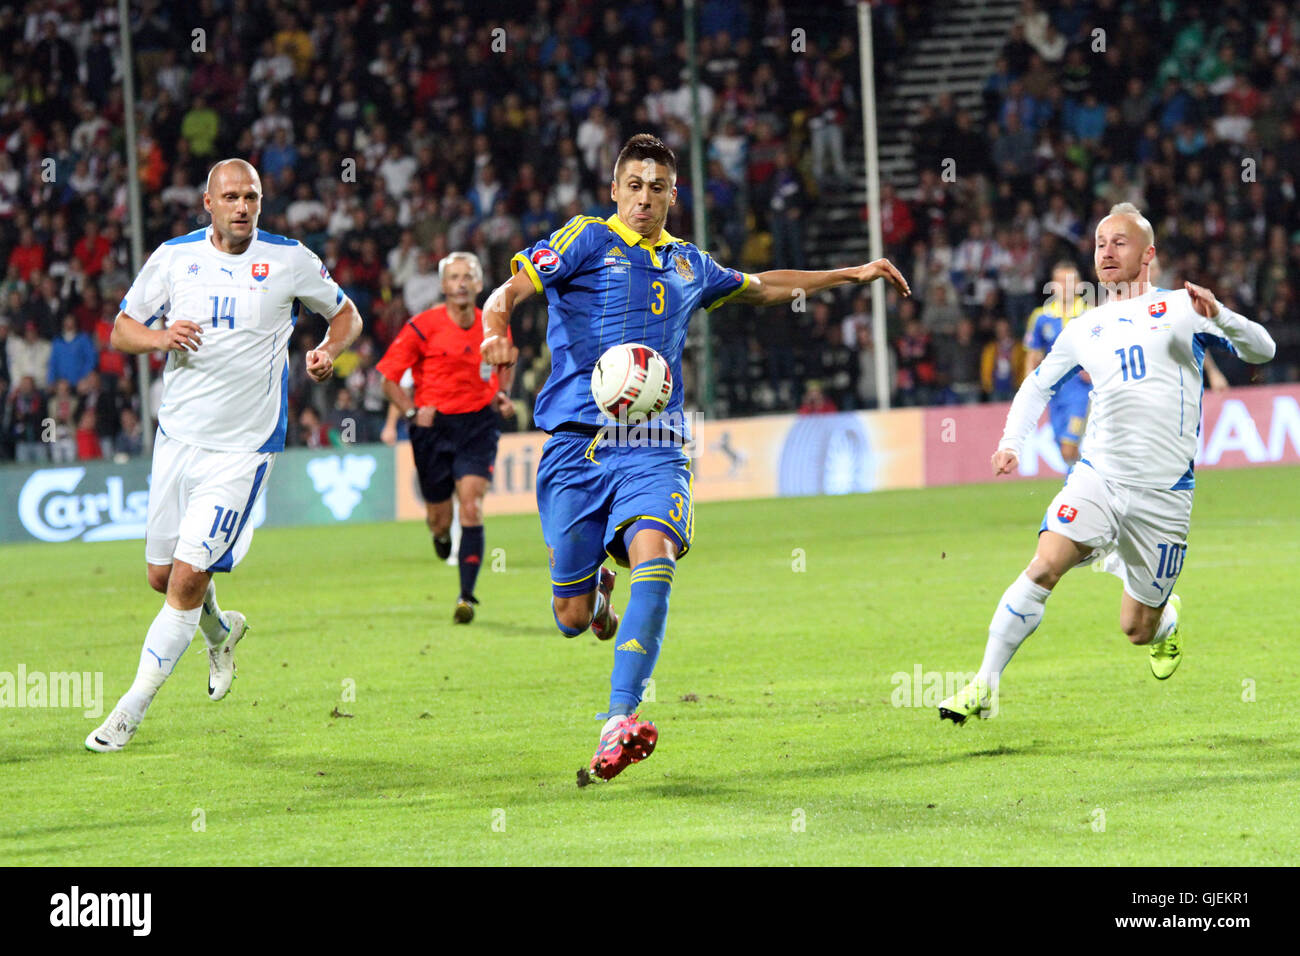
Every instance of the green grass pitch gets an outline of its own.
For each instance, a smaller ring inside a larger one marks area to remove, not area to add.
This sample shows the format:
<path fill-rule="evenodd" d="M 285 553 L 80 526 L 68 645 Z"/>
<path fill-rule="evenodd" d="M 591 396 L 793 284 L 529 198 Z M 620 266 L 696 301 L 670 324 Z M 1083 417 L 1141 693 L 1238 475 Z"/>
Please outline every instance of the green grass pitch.
<path fill-rule="evenodd" d="M 16 865 L 725 864 L 1032 864 L 1135 865 L 1289 864 L 1300 841 L 1295 569 L 1300 562 L 1295 497 L 1300 468 L 1201 473 L 1183 578 L 1186 660 L 1171 681 L 1158 683 L 1118 630 L 1119 581 L 1084 569 L 1067 576 L 1049 603 L 1045 621 L 1008 668 L 998 717 L 959 728 L 939 721 L 934 706 L 895 706 L 915 674 L 975 670 L 994 602 L 1031 556 L 1038 522 L 1059 481 L 699 506 L 695 547 L 679 568 L 653 702 L 642 708 L 662 732 L 656 754 L 609 783 L 578 789 L 574 772 L 592 756 L 613 652 L 588 634 L 565 641 L 551 624 L 547 569 L 536 516 L 490 517 L 479 616 L 469 628 L 451 625 L 456 570 L 436 563 L 421 524 L 262 530 L 243 566 L 219 579 L 222 606 L 245 611 L 253 628 L 238 652 L 240 675 L 226 701 L 209 703 L 201 639 L 178 666 L 132 744 L 122 754 L 88 754 L 81 741 L 96 724 L 74 709 L 0 708 L 0 861 Z M 141 542 L 0 548 L 5 629 L 0 671 L 103 671 L 107 708 L 126 689 L 159 598 L 146 588 Z M 614 595 L 619 608 L 627 601 L 626 571 Z"/>

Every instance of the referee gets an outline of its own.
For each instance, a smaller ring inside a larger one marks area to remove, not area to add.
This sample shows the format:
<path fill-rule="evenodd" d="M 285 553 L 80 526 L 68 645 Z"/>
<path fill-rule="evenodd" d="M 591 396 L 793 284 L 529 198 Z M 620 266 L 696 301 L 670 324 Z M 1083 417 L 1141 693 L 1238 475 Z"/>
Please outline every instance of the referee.
<path fill-rule="evenodd" d="M 474 588 L 484 553 L 483 498 L 492 479 L 499 435 L 497 413 L 512 418 L 515 409 L 508 397 L 512 370 L 498 370 L 481 362 L 480 346 L 485 336 L 481 312 L 474 304 L 483 287 L 483 270 L 478 257 L 468 252 L 453 252 L 438 264 L 445 303 L 417 314 L 405 324 L 377 365 L 388 400 L 408 422 L 413 455 L 427 509 L 426 519 L 438 559 L 447 560 L 451 551 L 452 492 L 456 493 L 462 530 L 459 552 L 460 593 L 453 616 L 456 623 L 469 623 L 474 618 Z M 414 378 L 414 396 L 409 396 L 399 383 L 409 369 Z"/>

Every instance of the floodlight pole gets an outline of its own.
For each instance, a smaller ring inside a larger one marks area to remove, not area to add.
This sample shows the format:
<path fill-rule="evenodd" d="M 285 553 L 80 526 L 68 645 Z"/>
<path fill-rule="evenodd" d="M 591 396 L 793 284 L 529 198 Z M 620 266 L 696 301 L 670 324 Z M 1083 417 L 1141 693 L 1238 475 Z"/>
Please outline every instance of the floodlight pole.
<path fill-rule="evenodd" d="M 690 144 L 691 186 L 694 244 L 702 250 L 707 249 L 707 223 L 705 205 L 706 185 L 703 152 L 704 148 L 699 100 L 698 48 L 696 23 L 697 0 L 685 0 L 685 37 L 687 45 L 692 122 Z M 700 385 L 700 399 L 706 416 L 713 417 L 715 395 L 710 317 L 707 310 L 697 310 L 696 321 L 699 325 L 703 339 L 702 358 L 698 372 Z"/>
<path fill-rule="evenodd" d="M 871 15 L 871 4 L 865 0 L 859 0 L 857 7 L 858 16 L 865 162 L 868 197 L 869 252 L 871 261 L 883 257 L 874 76 L 873 30 Z M 891 384 L 888 380 L 888 350 L 884 283 L 878 281 L 871 284 L 877 403 L 881 410 L 890 408 Z"/>
<path fill-rule="evenodd" d="M 134 63 L 128 0 L 118 0 L 119 31 L 127 160 L 128 190 L 128 214 L 127 231 L 130 242 L 132 276 L 138 276 L 143 266 L 143 228 L 140 199 L 134 81 L 133 73 Z M 149 353 L 142 353 L 137 356 L 137 379 L 141 408 L 142 445 L 146 453 L 151 453 L 154 435 L 152 412 L 149 402 Z"/>

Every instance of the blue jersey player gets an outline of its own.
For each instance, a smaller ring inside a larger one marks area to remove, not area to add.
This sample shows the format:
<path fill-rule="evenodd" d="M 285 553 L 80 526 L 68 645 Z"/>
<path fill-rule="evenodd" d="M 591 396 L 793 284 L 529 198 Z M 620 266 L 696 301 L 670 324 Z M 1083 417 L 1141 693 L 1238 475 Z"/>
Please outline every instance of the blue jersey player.
<path fill-rule="evenodd" d="M 535 404 L 537 426 L 550 434 L 539 463 L 536 492 L 552 580 L 554 618 L 561 633 L 573 638 L 589 628 L 604 641 L 617 632 L 607 719 L 589 769 L 578 772 L 581 785 L 593 775 L 607 780 L 651 753 L 657 740 L 656 726 L 635 713 L 660 651 L 677 559 L 690 549 L 694 530 L 691 475 L 682 444 L 690 437 L 682 410 L 682 388 L 675 388 L 669 406 L 632 440 L 625 431 L 601 433 L 607 422 L 590 395 L 590 376 L 604 350 L 624 342 L 644 342 L 664 355 L 678 383 L 689 318 L 698 307 L 712 309 L 728 301 L 759 305 L 790 302 L 793 297 L 848 283 L 867 283 L 884 276 L 904 296 L 911 292 L 894 265 L 883 259 L 852 268 L 815 272 L 782 270 L 749 275 L 719 266 L 708 254 L 663 230 L 668 211 L 676 199 L 676 158 L 670 149 L 652 135 L 640 134 L 627 141 L 615 163 L 610 193 L 618 211 L 607 219 L 580 216 L 512 259 L 512 278 L 493 292 L 484 306 L 483 361 L 500 366 L 513 365 L 518 353 L 507 337 L 510 314 L 521 301 L 537 293 L 547 298 L 552 371 Z M 609 602 L 615 574 L 602 566 L 608 557 L 631 569 L 630 594 L 621 625 Z"/>
<path fill-rule="evenodd" d="M 1046 304 L 1033 311 L 1028 318 L 1024 342 L 1027 351 L 1026 376 L 1034 372 L 1068 323 L 1088 308 L 1087 302 L 1074 294 L 1079 286 L 1079 276 L 1075 267 L 1067 262 L 1060 262 L 1053 268 L 1052 283 L 1053 294 Z M 1087 420 L 1091 382 L 1086 373 L 1080 373 L 1063 384 L 1049 402 L 1048 409 L 1054 435 L 1067 468 L 1080 458 L 1080 446 Z"/>

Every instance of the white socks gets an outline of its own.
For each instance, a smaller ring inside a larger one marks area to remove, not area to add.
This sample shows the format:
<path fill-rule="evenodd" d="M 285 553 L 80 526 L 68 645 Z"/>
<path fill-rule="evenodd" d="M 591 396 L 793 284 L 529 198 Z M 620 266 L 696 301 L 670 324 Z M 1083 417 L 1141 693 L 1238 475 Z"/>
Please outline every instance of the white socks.
<path fill-rule="evenodd" d="M 609 717 L 603 725 L 600 732 L 601 738 L 621 721 L 625 719 L 626 715 L 618 714 Z"/>
<path fill-rule="evenodd" d="M 229 634 L 229 625 L 217 603 L 215 584 L 210 578 L 201 608 L 202 613 L 199 624 L 208 647 L 212 648 L 217 646 L 223 642 Z"/>
<path fill-rule="evenodd" d="M 137 720 L 142 719 L 157 692 L 191 642 L 203 611 L 201 606 L 184 611 L 165 603 L 149 628 L 142 650 L 136 679 L 117 705 Z"/>
<path fill-rule="evenodd" d="M 1003 671 L 1019 647 L 1041 622 L 1050 590 L 1037 585 L 1022 573 L 1004 593 L 992 618 L 984 658 L 978 675 L 992 691 L 996 691 Z"/>
<path fill-rule="evenodd" d="M 1172 603 L 1166 603 L 1163 610 L 1159 623 L 1150 645 L 1154 645 L 1163 642 L 1176 627 L 1178 618 Z"/>

